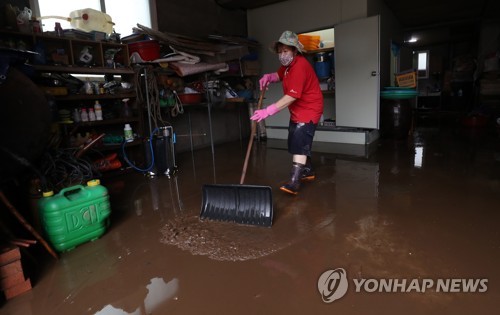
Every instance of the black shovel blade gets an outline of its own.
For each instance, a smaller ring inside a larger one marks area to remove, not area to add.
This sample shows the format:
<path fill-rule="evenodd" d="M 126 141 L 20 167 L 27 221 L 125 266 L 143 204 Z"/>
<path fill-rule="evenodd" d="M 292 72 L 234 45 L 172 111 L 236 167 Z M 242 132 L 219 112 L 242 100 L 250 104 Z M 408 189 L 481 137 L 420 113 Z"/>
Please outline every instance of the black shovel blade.
<path fill-rule="evenodd" d="M 224 221 L 250 225 L 266 226 L 271 227 L 273 218 L 273 211 L 272 192 L 271 187 L 266 186 L 248 185 L 203 185 L 203 195 L 200 219 L 207 219 L 219 221 Z"/>

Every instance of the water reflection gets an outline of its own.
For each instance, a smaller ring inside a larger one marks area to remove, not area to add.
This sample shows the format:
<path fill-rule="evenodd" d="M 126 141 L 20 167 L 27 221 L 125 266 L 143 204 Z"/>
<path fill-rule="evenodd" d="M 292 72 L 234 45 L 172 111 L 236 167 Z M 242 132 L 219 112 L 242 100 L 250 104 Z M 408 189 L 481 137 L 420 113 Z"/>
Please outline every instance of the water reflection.
<path fill-rule="evenodd" d="M 172 176 L 171 178 L 161 177 L 145 178 L 145 182 L 144 182 L 136 188 L 132 196 L 134 211 L 137 216 L 141 216 L 144 214 L 144 210 L 149 208 L 153 210 L 154 213 L 159 213 L 163 220 L 164 211 L 171 208 L 175 214 L 182 212 L 184 206 L 180 196 L 180 191 L 177 176 Z M 142 191 L 144 187 L 148 187 L 149 193 Z"/>
<path fill-rule="evenodd" d="M 335 169 L 336 193 L 335 197 L 336 207 L 341 213 L 360 214 L 372 214 L 378 211 L 379 181 L 379 164 L 377 163 L 358 161 L 353 161 L 337 159 L 335 162 Z"/>
<path fill-rule="evenodd" d="M 423 166 L 424 148 L 423 146 L 417 146 L 415 147 L 414 166 L 416 168 L 420 168 Z"/>
<path fill-rule="evenodd" d="M 175 297 L 179 287 L 179 280 L 175 278 L 166 283 L 163 278 L 156 277 L 151 279 L 149 284 L 145 288 L 149 291 L 144 299 L 143 304 L 138 306 L 132 313 L 127 312 L 120 308 L 116 308 L 110 304 L 106 306 L 101 310 L 95 313 L 95 315 L 141 315 L 154 314 L 163 305 L 171 299 Z"/>

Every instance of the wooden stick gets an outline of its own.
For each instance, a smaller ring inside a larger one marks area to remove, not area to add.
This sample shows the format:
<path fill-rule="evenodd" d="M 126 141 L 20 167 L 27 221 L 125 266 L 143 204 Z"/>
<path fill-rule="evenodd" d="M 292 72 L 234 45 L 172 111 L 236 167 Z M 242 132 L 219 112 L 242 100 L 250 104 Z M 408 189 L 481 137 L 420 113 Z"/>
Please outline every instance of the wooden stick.
<path fill-rule="evenodd" d="M 26 239 L 15 238 L 14 240 L 17 241 L 23 242 L 29 244 L 36 244 L 37 242 L 36 240 Z"/>
<path fill-rule="evenodd" d="M 248 145 L 245 159 L 240 180 L 240 184 L 241 186 L 244 182 L 249 159 L 255 134 L 256 132 L 256 121 L 252 121 L 250 139 Z M 262 90 L 260 94 L 259 101 L 258 100 L 257 110 L 261 109 L 263 98 L 266 90 Z"/>
<path fill-rule="evenodd" d="M 9 201 L 0 189 L 0 198 L 5 205 L 6 205 L 9 210 L 21 223 L 28 231 L 32 233 L 35 238 L 42 243 L 42 244 L 46 249 L 53 257 L 57 259 L 59 258 L 57 254 L 36 230 L 27 222 L 24 218 L 14 207 Z"/>
<path fill-rule="evenodd" d="M 30 245 L 31 244 L 22 241 L 16 240 L 11 240 L 10 242 L 11 244 L 23 247 L 29 247 Z"/>

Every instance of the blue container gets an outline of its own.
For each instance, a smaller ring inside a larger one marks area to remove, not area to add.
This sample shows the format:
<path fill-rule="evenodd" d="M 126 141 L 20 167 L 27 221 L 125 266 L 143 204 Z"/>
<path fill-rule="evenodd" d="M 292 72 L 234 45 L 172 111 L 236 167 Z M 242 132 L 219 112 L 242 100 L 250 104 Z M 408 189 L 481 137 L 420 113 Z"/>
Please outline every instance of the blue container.
<path fill-rule="evenodd" d="M 318 79 L 325 79 L 330 77 L 331 75 L 331 61 L 329 57 L 326 53 L 318 53 L 317 55 L 316 53 L 314 67 Z"/>
<path fill-rule="evenodd" d="M 94 240 L 102 236 L 109 225 L 110 207 L 108 191 L 104 186 L 100 185 L 99 179 L 87 182 L 87 186 L 79 185 L 74 186 L 63 189 L 56 195 L 44 193 L 44 197 L 39 200 L 39 207 L 41 224 L 49 241 L 57 251 L 62 252 L 70 250 L 83 243 Z"/>

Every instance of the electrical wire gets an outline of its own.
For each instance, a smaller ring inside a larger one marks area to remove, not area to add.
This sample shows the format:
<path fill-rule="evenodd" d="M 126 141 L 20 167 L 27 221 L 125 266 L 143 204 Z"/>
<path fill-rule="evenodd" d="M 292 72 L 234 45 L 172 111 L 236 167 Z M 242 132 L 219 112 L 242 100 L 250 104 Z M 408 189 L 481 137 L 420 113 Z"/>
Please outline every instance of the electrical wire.
<path fill-rule="evenodd" d="M 172 117 L 176 117 L 179 114 L 183 114 L 184 112 L 182 102 L 179 97 L 176 91 L 174 90 L 173 89 L 173 93 L 175 97 L 175 102 L 174 106 L 171 110 L 171 115 Z"/>
<path fill-rule="evenodd" d="M 59 190 L 71 185 L 82 184 L 87 181 L 100 176 L 100 172 L 96 171 L 90 162 L 84 158 L 76 157 L 75 154 L 75 149 L 59 149 L 55 150 L 47 150 L 42 158 L 41 165 L 42 176 L 46 178 L 47 184 L 47 190 Z"/>
<path fill-rule="evenodd" d="M 143 66 L 145 67 L 141 67 L 139 71 L 136 71 L 134 80 L 137 87 L 137 96 L 138 100 L 141 104 L 145 103 L 149 101 L 151 119 L 154 125 L 154 128 L 158 128 L 162 126 L 172 125 L 163 118 L 161 109 L 160 104 L 160 93 L 157 82 L 156 73 L 152 67 L 148 66 Z M 144 84 L 141 84 L 142 73 L 144 73 L 144 77 L 145 79 Z"/>
<path fill-rule="evenodd" d="M 156 73 L 151 66 L 143 66 L 137 72 L 135 70 L 134 83 L 137 88 L 137 99 L 140 104 L 143 104 L 149 102 L 150 116 L 152 124 L 154 128 L 149 137 L 149 148 L 151 157 L 151 161 L 150 165 L 143 169 L 143 168 L 138 167 L 128 159 L 125 149 L 126 141 L 122 142 L 122 150 L 123 158 L 128 165 L 139 172 L 147 172 L 153 170 L 155 163 L 155 159 L 153 145 L 153 137 L 160 127 L 172 126 L 169 122 L 163 119 L 160 104 L 160 92 L 158 86 L 158 80 L 156 76 Z M 174 117 L 178 114 L 184 113 L 183 106 L 174 90 L 175 97 L 177 98 L 176 105 L 169 113 Z M 144 72 L 144 83 L 140 82 L 143 76 Z M 175 144 L 175 134 L 172 135 Z"/>
<path fill-rule="evenodd" d="M 146 168 L 142 169 L 138 167 L 132 162 L 128 159 L 125 149 L 125 147 L 126 141 L 123 141 L 121 146 L 122 150 L 123 157 L 127 164 L 136 170 L 142 172 L 147 172 L 153 169 L 155 162 L 153 144 L 153 138 L 154 134 L 158 131 L 158 128 L 156 128 L 151 132 L 149 140 L 149 145 L 151 157 L 151 161 L 150 165 Z"/>

